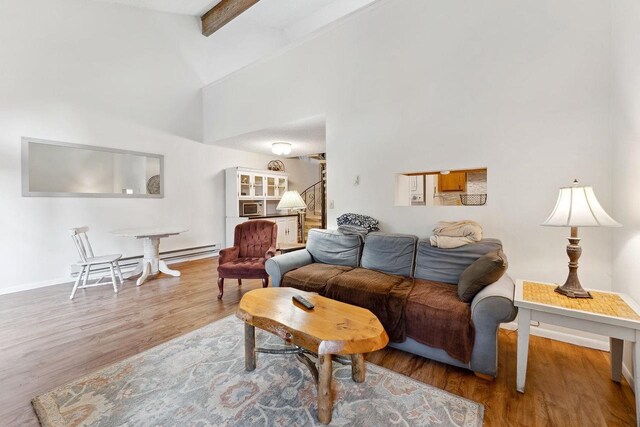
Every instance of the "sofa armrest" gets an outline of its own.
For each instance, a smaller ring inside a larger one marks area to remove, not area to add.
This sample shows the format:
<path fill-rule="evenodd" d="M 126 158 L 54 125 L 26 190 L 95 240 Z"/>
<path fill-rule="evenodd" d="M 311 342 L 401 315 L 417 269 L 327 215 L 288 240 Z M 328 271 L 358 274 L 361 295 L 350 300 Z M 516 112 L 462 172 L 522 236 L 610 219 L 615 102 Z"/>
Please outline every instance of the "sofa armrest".
<path fill-rule="evenodd" d="M 498 340 L 497 336 L 499 325 L 504 322 L 509 322 L 516 318 L 517 310 L 513 303 L 515 287 L 512 278 L 505 274 L 497 281 L 486 287 L 475 296 L 471 304 L 471 315 L 475 330 L 475 341 L 469 368 L 476 372 L 495 377 L 497 373 L 498 363 Z"/>
<path fill-rule="evenodd" d="M 313 259 L 310 253 L 305 249 L 287 253 L 267 260 L 265 266 L 267 273 L 271 276 L 272 286 L 276 287 L 280 286 L 282 278 L 288 271 L 313 263 Z"/>
<path fill-rule="evenodd" d="M 514 299 L 515 285 L 511 277 L 505 274 L 497 281 L 492 284 L 487 286 L 474 297 L 471 304 L 472 320 L 477 327 L 488 322 L 493 326 L 497 327 L 500 323 L 513 321 L 517 314 L 517 309 L 514 305 Z"/>
<path fill-rule="evenodd" d="M 237 246 L 233 246 L 233 247 L 226 248 L 219 251 L 219 265 L 221 265 L 234 260 L 238 258 L 239 254 L 239 249 L 241 249 Z"/>

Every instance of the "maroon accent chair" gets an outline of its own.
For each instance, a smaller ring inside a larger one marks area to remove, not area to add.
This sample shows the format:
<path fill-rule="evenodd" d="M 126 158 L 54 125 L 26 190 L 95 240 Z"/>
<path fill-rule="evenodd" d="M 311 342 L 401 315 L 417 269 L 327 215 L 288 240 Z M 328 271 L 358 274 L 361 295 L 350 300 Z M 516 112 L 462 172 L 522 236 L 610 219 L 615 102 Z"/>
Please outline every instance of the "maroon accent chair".
<path fill-rule="evenodd" d="M 262 287 L 268 287 L 269 277 L 265 269 L 265 261 L 274 256 L 276 251 L 277 227 L 275 222 L 263 220 L 250 220 L 236 226 L 234 234 L 234 247 L 222 249 L 219 254 L 218 277 L 219 293 L 217 299 L 223 298 L 224 279 L 237 279 L 240 287 L 243 279 L 262 279 Z"/>

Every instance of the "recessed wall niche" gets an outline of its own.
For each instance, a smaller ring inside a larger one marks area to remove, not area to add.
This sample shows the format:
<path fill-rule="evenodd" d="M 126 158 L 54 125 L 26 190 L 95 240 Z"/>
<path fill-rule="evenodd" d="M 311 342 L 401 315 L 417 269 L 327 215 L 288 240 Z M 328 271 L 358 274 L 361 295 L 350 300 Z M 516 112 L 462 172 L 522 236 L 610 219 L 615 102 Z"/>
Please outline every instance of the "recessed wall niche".
<path fill-rule="evenodd" d="M 487 201 L 487 168 L 475 168 L 473 169 L 445 170 L 439 171 L 400 173 L 395 175 L 395 205 L 416 207 L 423 206 L 484 206 Z"/>

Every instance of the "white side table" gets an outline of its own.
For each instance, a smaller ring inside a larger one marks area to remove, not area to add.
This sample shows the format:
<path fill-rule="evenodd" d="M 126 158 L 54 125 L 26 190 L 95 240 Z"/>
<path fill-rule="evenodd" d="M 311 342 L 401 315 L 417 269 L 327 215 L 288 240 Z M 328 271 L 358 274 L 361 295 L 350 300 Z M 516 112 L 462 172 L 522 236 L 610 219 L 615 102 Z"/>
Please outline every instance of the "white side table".
<path fill-rule="evenodd" d="M 179 271 L 170 269 L 164 261 L 160 260 L 159 253 L 159 247 L 160 239 L 163 238 L 184 233 L 188 229 L 171 227 L 161 227 L 149 229 L 137 229 L 117 230 L 112 232 L 112 234 L 125 237 L 134 237 L 138 239 L 143 239 L 143 258 L 138 264 L 135 269 L 127 278 L 142 273 L 135 284 L 139 286 L 147 280 L 150 276 L 154 276 L 161 272 L 173 276 L 181 276 Z"/>
<path fill-rule="evenodd" d="M 517 365 L 517 391 L 524 393 L 529 346 L 530 324 L 532 320 L 610 337 L 611 355 L 611 377 L 616 383 L 621 381 L 623 344 L 625 340 L 633 343 L 633 371 L 637 422 L 640 426 L 640 307 L 626 294 L 590 290 L 594 299 L 572 299 L 554 292 L 556 285 L 547 283 L 517 280 L 514 304 L 519 309 L 518 320 Z"/>

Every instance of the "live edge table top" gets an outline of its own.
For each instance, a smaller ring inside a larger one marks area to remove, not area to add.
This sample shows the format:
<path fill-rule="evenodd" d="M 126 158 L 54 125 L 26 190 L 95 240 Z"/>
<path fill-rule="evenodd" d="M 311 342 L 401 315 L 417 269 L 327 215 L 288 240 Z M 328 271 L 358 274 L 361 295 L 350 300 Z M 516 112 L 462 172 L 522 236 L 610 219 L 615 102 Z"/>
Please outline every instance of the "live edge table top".
<path fill-rule="evenodd" d="M 368 353 L 385 347 L 388 342 L 388 337 L 383 327 L 375 315 L 366 309 L 337 301 L 312 293 L 290 288 L 264 288 L 251 291 L 243 296 L 236 314 L 239 318 L 249 324 L 274 334 L 283 339 L 320 355 L 325 354 L 344 355 Z M 315 305 L 314 309 L 310 310 L 292 300 L 293 295 L 301 295 Z"/>

